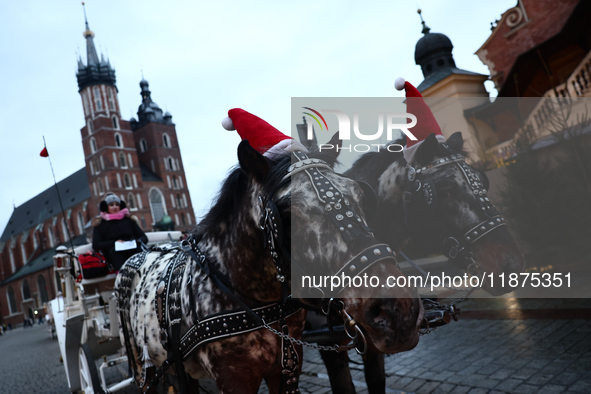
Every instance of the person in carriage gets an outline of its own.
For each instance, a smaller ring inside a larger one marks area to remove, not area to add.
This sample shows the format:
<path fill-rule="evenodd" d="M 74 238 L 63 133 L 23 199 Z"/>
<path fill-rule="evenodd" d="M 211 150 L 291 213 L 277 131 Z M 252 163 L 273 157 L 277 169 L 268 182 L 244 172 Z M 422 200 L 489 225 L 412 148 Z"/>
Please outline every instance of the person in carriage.
<path fill-rule="evenodd" d="M 92 246 L 95 252 L 100 252 L 105 256 L 107 261 L 112 265 L 114 270 L 118 271 L 128 258 L 141 251 L 141 243 L 147 244 L 148 238 L 140 227 L 136 216 L 131 216 L 124 202 L 117 195 L 110 193 L 105 198 L 99 205 L 100 211 L 100 216 L 92 220 L 93 232 L 93 239 Z"/>

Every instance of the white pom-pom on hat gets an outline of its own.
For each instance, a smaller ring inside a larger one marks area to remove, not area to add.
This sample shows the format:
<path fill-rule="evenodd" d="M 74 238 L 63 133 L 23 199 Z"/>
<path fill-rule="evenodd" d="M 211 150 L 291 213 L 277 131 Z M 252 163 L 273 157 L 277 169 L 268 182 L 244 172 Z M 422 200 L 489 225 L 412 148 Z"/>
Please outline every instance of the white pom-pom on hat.
<path fill-rule="evenodd" d="M 236 130 L 232 120 L 230 117 L 225 117 L 222 121 L 222 125 L 224 129 L 231 131 L 232 130 Z"/>
<path fill-rule="evenodd" d="M 405 79 L 401 77 L 400 77 L 395 80 L 395 88 L 400 91 L 404 89 L 405 85 Z"/>

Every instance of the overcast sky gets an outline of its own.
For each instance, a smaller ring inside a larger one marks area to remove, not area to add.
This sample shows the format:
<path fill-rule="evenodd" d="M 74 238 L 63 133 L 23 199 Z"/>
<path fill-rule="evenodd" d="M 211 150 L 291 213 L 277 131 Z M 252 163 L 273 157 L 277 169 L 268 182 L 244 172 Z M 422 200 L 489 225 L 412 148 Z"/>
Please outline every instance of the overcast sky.
<path fill-rule="evenodd" d="M 392 86 L 399 75 L 417 85 L 424 79 L 420 69 L 414 62 L 414 46 L 422 34 L 417 8 L 422 8 L 424 18 L 431 31 L 447 34 L 454 46 L 453 54 L 458 68 L 488 74 L 488 70 L 474 54 L 490 35 L 490 23 L 516 4 L 516 0 L 474 1 L 462 0 L 376 1 L 370 2 L 342 1 L 207 1 L 144 1 L 86 0 L 86 11 L 97 49 L 106 55 L 115 69 L 123 119 L 135 116 L 141 100 L 139 84 L 142 70 L 152 92 L 152 99 L 163 109 L 172 113 L 180 144 L 188 185 L 196 215 L 200 217 L 208 207 L 228 169 L 236 163 L 236 149 L 240 139 L 236 133 L 224 130 L 220 125 L 229 108 L 240 107 L 261 117 L 284 132 L 290 133 L 290 97 L 402 97 Z M 53 185 L 49 161 L 39 156 L 45 136 L 57 179 L 61 180 L 85 165 L 80 130 L 85 124 L 76 80 L 77 52 L 86 63 L 83 10 L 80 1 L 23 1 L 4 2 L 0 16 L 0 120 L 1 152 L 0 233 L 4 229 L 13 209 Z"/>

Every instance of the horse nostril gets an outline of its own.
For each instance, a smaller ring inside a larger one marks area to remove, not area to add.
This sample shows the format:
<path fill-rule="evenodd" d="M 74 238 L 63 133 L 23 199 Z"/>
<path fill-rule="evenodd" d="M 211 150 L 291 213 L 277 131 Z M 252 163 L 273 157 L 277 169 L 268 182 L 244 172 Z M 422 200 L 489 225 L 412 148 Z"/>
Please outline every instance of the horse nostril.
<path fill-rule="evenodd" d="M 366 318 L 369 323 L 376 328 L 383 329 L 385 330 L 389 327 L 387 315 L 386 311 L 383 308 L 380 302 L 374 302 L 369 308 L 366 313 Z"/>

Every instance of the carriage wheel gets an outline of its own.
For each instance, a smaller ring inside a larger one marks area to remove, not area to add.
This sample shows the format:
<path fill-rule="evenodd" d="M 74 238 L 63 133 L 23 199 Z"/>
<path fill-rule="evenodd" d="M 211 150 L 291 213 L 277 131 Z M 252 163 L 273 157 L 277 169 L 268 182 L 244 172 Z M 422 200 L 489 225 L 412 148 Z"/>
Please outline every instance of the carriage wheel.
<path fill-rule="evenodd" d="M 80 374 L 81 392 L 85 394 L 103 394 L 104 392 L 101 387 L 95 362 L 88 344 L 84 343 L 79 350 L 79 368 Z"/>

